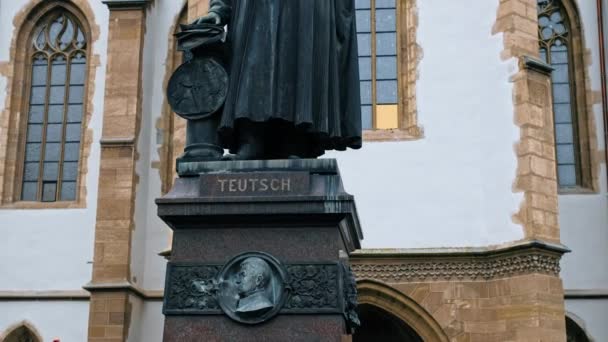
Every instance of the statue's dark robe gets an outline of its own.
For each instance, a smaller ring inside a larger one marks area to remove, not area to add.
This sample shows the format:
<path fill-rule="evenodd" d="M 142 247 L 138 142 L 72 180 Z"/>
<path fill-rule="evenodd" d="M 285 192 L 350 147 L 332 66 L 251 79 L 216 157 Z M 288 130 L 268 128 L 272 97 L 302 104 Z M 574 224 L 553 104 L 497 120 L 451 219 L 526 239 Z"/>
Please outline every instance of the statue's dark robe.
<path fill-rule="evenodd" d="M 354 0 L 212 0 L 210 8 L 223 17 L 228 24 L 228 34 L 230 83 L 219 132 L 223 146 L 234 151 L 238 145 L 238 127 L 241 120 L 270 123 L 265 134 L 278 145 L 298 145 L 293 154 L 303 157 L 316 157 L 330 149 L 361 148 L 361 119 L 358 60 Z"/>

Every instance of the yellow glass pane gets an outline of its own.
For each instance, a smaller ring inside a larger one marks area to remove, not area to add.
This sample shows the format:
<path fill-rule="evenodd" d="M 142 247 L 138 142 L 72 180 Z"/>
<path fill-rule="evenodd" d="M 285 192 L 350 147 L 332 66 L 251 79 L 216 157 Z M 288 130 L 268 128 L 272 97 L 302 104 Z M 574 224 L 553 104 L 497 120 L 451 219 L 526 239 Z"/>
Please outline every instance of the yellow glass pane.
<path fill-rule="evenodd" d="M 376 129 L 393 129 L 398 128 L 398 105 L 376 105 Z"/>

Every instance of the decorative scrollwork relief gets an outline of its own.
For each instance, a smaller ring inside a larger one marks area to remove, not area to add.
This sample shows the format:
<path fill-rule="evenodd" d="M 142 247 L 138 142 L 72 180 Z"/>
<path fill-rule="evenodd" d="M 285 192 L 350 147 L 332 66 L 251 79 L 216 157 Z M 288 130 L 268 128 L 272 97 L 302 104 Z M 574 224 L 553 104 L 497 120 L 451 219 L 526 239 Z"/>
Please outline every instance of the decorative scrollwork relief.
<path fill-rule="evenodd" d="M 463 257 L 453 260 L 445 260 L 445 256 L 442 260 L 422 260 L 418 258 L 411 258 L 398 263 L 353 264 L 352 268 L 358 278 L 376 279 L 386 281 L 405 281 L 450 280 L 455 279 L 462 280 L 466 279 L 475 280 L 481 279 L 485 280 L 529 273 L 542 273 L 558 276 L 560 271 L 560 256 L 543 253 L 528 253 L 530 254 L 487 257 Z"/>

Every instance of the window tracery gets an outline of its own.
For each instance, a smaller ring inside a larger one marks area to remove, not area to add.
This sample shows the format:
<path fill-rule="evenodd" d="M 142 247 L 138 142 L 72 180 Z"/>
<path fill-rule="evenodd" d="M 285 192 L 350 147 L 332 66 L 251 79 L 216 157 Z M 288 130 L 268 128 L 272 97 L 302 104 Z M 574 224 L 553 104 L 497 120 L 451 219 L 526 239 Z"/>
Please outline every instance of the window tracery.
<path fill-rule="evenodd" d="M 27 123 L 21 192 L 21 200 L 48 202 L 76 200 L 85 91 L 87 67 L 87 43 L 86 36 L 79 22 L 65 10 L 56 10 L 41 20 L 34 31 L 30 47 L 31 54 L 30 73 L 30 83 L 28 87 Z"/>
<path fill-rule="evenodd" d="M 558 183 L 561 189 L 585 187 L 592 188 L 591 181 L 589 142 L 586 115 L 583 63 L 576 59 L 582 56 L 581 46 L 575 43 L 576 32 L 572 23 L 575 18 L 570 18 L 573 14 L 562 0 L 537 0 L 538 12 L 538 29 L 540 58 L 553 67 L 552 82 L 555 138 Z"/>

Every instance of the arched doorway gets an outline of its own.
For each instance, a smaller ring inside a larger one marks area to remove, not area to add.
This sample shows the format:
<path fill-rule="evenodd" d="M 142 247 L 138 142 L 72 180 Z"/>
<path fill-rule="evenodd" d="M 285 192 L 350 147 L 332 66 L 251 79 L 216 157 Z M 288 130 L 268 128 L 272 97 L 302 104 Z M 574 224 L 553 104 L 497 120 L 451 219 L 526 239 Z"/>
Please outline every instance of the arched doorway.
<path fill-rule="evenodd" d="M 424 342 L 422 338 L 408 325 L 400 319 L 385 310 L 373 305 L 367 304 L 363 304 L 358 306 L 358 312 L 361 323 L 361 327 L 356 330 L 353 336 L 353 342 L 375 342 L 379 341 L 388 342 Z"/>
<path fill-rule="evenodd" d="M 3 342 L 42 342 L 42 340 L 34 331 L 24 324 L 21 324 L 10 332 L 4 339 L 0 339 Z"/>
<path fill-rule="evenodd" d="M 448 342 L 449 339 L 436 320 L 421 306 L 408 296 L 386 284 L 379 281 L 368 279 L 362 279 L 357 281 L 358 298 L 359 304 L 358 310 L 362 326 L 356 330 L 352 340 L 357 342 L 370 341 L 376 342 L 381 341 L 411 341 L 416 342 L 421 341 Z M 392 336 L 388 331 L 397 335 Z"/>
<path fill-rule="evenodd" d="M 576 321 L 571 318 L 566 316 L 566 326 L 567 342 L 591 342 L 584 330 Z"/>

